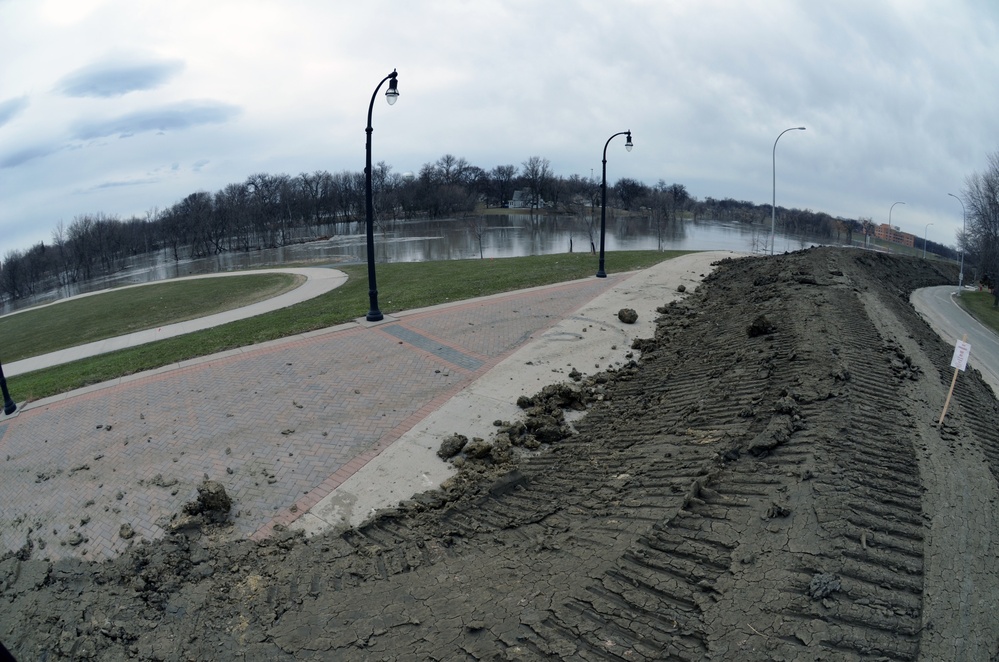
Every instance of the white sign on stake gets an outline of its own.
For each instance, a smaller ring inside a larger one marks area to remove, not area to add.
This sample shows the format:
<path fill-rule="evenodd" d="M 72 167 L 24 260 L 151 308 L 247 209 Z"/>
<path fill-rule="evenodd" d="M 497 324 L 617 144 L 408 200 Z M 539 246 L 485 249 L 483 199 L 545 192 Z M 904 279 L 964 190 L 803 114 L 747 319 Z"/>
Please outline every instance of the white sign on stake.
<path fill-rule="evenodd" d="M 967 363 L 970 353 L 970 344 L 963 341 L 957 341 L 950 366 L 963 372 L 966 369 Z"/>
<path fill-rule="evenodd" d="M 965 370 L 970 351 L 970 345 L 966 342 L 968 334 L 964 334 L 961 341 L 957 341 L 951 365 L 954 369 L 954 373 L 948 394 L 945 401 L 943 410 L 938 422 L 938 426 L 943 424 L 954 390 L 956 383 L 958 372 Z"/>

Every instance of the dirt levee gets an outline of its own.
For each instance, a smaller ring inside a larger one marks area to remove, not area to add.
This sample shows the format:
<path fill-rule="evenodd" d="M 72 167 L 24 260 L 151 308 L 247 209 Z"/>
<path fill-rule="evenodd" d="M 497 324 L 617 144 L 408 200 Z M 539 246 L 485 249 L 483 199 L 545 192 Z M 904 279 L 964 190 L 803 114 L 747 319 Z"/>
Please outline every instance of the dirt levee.
<path fill-rule="evenodd" d="M 956 274 L 927 261 L 821 248 L 779 257 L 726 260 L 686 299 L 663 308 L 655 337 L 641 342 L 638 362 L 579 382 L 591 403 L 575 434 L 531 450 L 466 460 L 460 477 L 440 490 L 419 495 L 359 528 L 307 540 L 285 533 L 263 543 L 212 544 L 210 530 L 183 530 L 158 543 L 137 545 L 119 559 L 99 565 L 75 561 L 46 562 L 30 547 L 0 563 L 0 638 L 20 659 L 417 660 L 443 659 L 702 660 L 989 660 L 999 654 L 999 622 L 995 501 L 999 494 L 999 409 L 990 391 L 973 372 L 962 373 L 945 425 L 935 426 L 951 380 L 950 347 L 938 340 L 907 303 L 911 289 L 955 281 Z"/>

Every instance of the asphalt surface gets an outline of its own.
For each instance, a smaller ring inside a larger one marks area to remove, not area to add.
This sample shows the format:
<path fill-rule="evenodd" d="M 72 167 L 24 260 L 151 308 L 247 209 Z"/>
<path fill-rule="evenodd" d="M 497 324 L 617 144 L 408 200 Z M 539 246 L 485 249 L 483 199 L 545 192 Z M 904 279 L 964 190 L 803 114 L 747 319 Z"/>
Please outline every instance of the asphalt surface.
<path fill-rule="evenodd" d="M 971 348 L 968 363 L 969 367 L 980 371 L 984 380 L 992 387 L 994 393 L 999 394 L 999 339 L 994 332 L 983 325 L 962 309 L 954 299 L 956 288 L 952 286 L 940 286 L 915 290 L 909 300 L 927 323 L 944 339 L 952 344 L 966 336 Z"/>

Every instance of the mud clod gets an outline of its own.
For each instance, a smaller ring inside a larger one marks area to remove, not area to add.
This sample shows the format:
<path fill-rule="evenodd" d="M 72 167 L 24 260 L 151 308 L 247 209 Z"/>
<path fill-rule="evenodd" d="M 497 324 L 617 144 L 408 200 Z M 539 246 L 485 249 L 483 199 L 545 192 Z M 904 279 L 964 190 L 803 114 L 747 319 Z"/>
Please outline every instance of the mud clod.
<path fill-rule="evenodd" d="M 775 502 L 770 505 L 767 511 L 766 516 L 767 519 L 782 518 L 786 518 L 791 514 L 791 510 L 785 506 L 784 506 Z"/>
<path fill-rule="evenodd" d="M 629 308 L 624 308 L 619 310 L 618 315 L 618 319 L 622 322 L 626 324 L 633 324 L 638 321 L 638 316 L 637 312 L 633 309 Z"/>
<path fill-rule="evenodd" d="M 437 453 L 438 457 L 446 460 L 452 458 L 462 451 L 468 442 L 468 438 L 463 435 L 455 434 L 446 438 L 442 441 Z"/>
<path fill-rule="evenodd" d="M 749 337 L 755 337 L 772 334 L 776 331 L 776 328 L 770 320 L 764 315 L 760 315 L 754 319 L 747 329 L 747 333 Z"/>
<path fill-rule="evenodd" d="M 232 502 L 223 485 L 216 481 L 206 480 L 197 488 L 198 494 L 197 500 L 184 504 L 183 511 L 187 515 L 203 517 L 206 521 L 216 523 L 222 522 L 227 519 L 232 506 Z"/>
<path fill-rule="evenodd" d="M 815 600 L 821 600 L 836 592 L 841 591 L 841 581 L 836 575 L 827 573 L 821 573 L 813 576 L 808 587 L 808 595 Z"/>

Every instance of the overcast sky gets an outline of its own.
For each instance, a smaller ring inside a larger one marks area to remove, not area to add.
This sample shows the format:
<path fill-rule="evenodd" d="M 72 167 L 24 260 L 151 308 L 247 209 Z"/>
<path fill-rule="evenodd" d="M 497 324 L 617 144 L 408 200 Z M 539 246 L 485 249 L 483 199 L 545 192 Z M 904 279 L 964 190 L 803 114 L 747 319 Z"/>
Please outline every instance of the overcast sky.
<path fill-rule="evenodd" d="M 806 126 L 781 137 L 776 150 L 777 204 L 886 223 L 893 202 L 892 223 L 918 235 L 951 246 L 961 223 L 961 205 L 947 193 L 960 195 L 967 175 L 985 168 L 987 155 L 999 149 L 999 3 L 994 0 L 630 0 L 196 0 L 0 0 L 0 254 L 51 239 L 52 229 L 78 215 L 101 212 L 123 218 L 170 206 L 197 189 L 212 192 L 259 171 L 274 174 L 363 169 L 365 116 L 372 93 L 383 76 L 398 68 L 400 97 L 393 107 L 379 99 L 374 109 L 373 158 L 406 173 L 449 152 L 487 170 L 539 156 L 549 159 L 555 174 L 599 177 L 603 144 L 615 132 L 631 129 L 636 147 L 628 154 L 620 137 L 608 149 L 608 177 L 683 183 L 693 196 L 770 202 L 774 140 L 786 127 Z"/>

